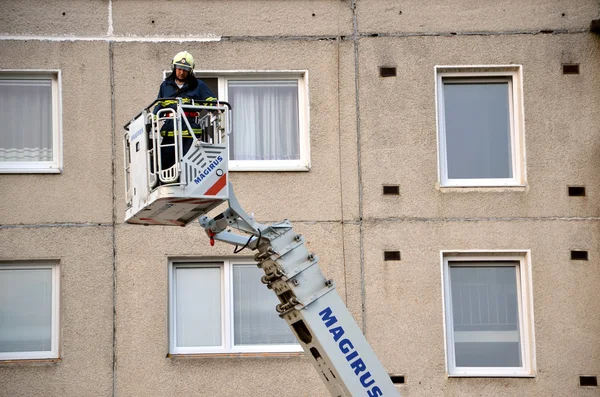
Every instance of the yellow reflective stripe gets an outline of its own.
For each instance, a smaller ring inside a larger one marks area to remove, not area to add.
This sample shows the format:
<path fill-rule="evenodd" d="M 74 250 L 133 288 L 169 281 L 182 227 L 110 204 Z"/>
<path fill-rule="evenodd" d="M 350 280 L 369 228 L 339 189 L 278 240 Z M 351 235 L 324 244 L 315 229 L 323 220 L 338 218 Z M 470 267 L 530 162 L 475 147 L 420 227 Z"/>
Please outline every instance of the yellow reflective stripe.
<path fill-rule="evenodd" d="M 165 100 L 160 102 L 162 106 L 176 105 L 179 102 L 176 100 Z M 187 98 L 182 98 L 182 103 L 191 103 L 191 99 Z"/>
<path fill-rule="evenodd" d="M 218 101 L 218 99 L 213 97 L 209 97 L 204 100 L 211 101 Z M 206 102 L 202 104 L 205 106 L 214 106 L 217 104 L 213 103 L 208 103 Z"/>
<path fill-rule="evenodd" d="M 164 136 L 173 137 L 174 135 L 174 131 L 161 131 L 161 136 L 166 137 Z M 183 130 L 182 133 L 182 137 L 187 137 L 191 138 L 192 137 L 188 130 Z M 201 129 L 192 129 L 192 130 L 195 135 L 199 135 L 203 133 L 203 130 Z"/>
<path fill-rule="evenodd" d="M 160 104 L 164 107 L 172 105 L 175 105 L 179 102 L 176 100 L 165 100 L 160 102 Z M 182 103 L 186 104 L 191 103 L 191 99 L 189 98 L 182 98 Z M 214 97 L 209 97 L 204 100 L 208 101 L 218 101 L 218 99 Z M 215 105 L 212 103 L 205 103 L 202 105 L 206 106 Z"/>

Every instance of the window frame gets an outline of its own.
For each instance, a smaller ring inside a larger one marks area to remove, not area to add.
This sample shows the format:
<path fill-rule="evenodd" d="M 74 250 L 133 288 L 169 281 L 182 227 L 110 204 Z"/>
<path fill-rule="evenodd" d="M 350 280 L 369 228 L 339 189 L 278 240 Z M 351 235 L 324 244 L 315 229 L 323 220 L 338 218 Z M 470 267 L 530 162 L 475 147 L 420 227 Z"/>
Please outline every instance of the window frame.
<path fill-rule="evenodd" d="M 50 262 L 0 262 L 0 275 L 3 270 L 51 269 L 52 273 L 51 280 L 52 291 L 51 320 L 51 348 L 47 351 L 25 352 L 0 352 L 0 361 L 19 360 L 59 359 L 59 353 L 60 317 L 60 269 L 58 263 Z"/>
<path fill-rule="evenodd" d="M 234 345 L 234 330 L 233 317 L 234 313 L 233 286 L 233 265 L 251 265 L 256 266 L 256 262 L 250 258 L 240 258 L 232 258 L 170 259 L 168 274 L 169 283 L 169 327 L 168 331 L 169 339 L 169 353 L 175 355 L 231 354 L 292 353 L 303 352 L 300 343 L 290 344 L 248 345 Z M 214 267 L 217 263 L 221 270 L 221 346 L 185 347 L 177 346 L 176 335 L 175 282 L 174 272 L 176 268 Z"/>
<path fill-rule="evenodd" d="M 200 79 L 209 78 L 216 78 L 218 82 L 218 90 L 217 97 L 224 101 L 228 101 L 228 94 L 227 85 L 229 80 L 275 80 L 282 79 L 291 80 L 296 79 L 298 84 L 298 112 L 300 155 L 299 160 L 229 160 L 229 171 L 309 171 L 311 166 L 310 159 L 310 120 L 308 84 L 308 70 L 194 70 L 196 77 Z"/>
<path fill-rule="evenodd" d="M 62 173 L 63 169 L 62 114 L 62 95 L 61 70 L 57 69 L 24 70 L 16 69 L 0 69 L 0 80 L 32 80 L 32 79 L 45 80 L 50 79 L 52 90 L 52 139 L 53 161 L 11 162 L 0 162 L 0 173 L 26 173 L 30 174 L 39 173 Z"/>
<path fill-rule="evenodd" d="M 525 139 L 523 93 L 523 74 L 521 65 L 505 65 L 445 66 L 436 65 L 434 68 L 435 78 L 436 119 L 438 142 L 438 180 L 440 187 L 522 187 L 526 186 Z M 448 78 L 459 83 L 462 79 L 469 82 L 489 82 L 508 81 L 509 96 L 509 117 L 511 148 L 511 164 L 513 172 L 513 178 L 458 178 L 452 179 L 448 177 L 448 163 L 446 147 L 446 134 L 443 81 Z"/>
<path fill-rule="evenodd" d="M 446 370 L 449 377 L 536 377 L 535 341 L 532 280 L 531 273 L 531 255 L 530 250 L 502 250 L 480 251 L 441 251 L 441 266 L 444 338 L 444 343 L 446 355 Z M 480 262 L 491 262 L 490 267 L 498 267 L 497 262 L 519 262 L 516 266 L 509 263 L 505 266 L 516 267 L 519 319 L 522 367 L 456 367 L 455 362 L 454 347 L 453 316 L 451 300 L 451 289 L 449 273 L 451 262 L 460 262 L 463 267 L 465 262 Z"/>

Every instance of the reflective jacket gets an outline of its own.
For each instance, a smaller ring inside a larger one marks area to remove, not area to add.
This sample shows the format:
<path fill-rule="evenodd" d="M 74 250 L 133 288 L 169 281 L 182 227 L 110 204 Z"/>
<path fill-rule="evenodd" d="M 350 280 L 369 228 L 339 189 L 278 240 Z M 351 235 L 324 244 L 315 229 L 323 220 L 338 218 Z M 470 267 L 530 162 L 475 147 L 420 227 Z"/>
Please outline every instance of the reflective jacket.
<path fill-rule="evenodd" d="M 180 90 L 176 83 L 174 76 L 171 75 L 164 80 L 161 84 L 158 95 L 158 98 L 175 98 L 173 97 L 190 98 L 196 100 L 216 100 L 216 98 L 207 85 L 201 80 L 197 79 L 194 77 L 188 78 Z"/>
<path fill-rule="evenodd" d="M 157 98 L 173 98 L 177 97 L 182 98 L 183 104 L 190 103 L 192 98 L 196 102 L 204 100 L 215 101 L 218 100 L 207 85 L 203 81 L 191 76 L 187 79 L 183 86 L 179 88 L 176 83 L 174 74 L 170 74 L 161 84 Z M 173 99 L 160 101 L 155 107 L 153 113 L 156 114 L 160 109 L 167 108 L 176 109 L 177 100 Z M 160 131 L 171 131 L 172 136 L 173 127 L 173 120 L 167 120 Z M 187 117 L 193 129 L 197 127 L 193 122 L 193 117 Z M 183 135 L 189 135 L 184 132 L 182 130 Z"/>

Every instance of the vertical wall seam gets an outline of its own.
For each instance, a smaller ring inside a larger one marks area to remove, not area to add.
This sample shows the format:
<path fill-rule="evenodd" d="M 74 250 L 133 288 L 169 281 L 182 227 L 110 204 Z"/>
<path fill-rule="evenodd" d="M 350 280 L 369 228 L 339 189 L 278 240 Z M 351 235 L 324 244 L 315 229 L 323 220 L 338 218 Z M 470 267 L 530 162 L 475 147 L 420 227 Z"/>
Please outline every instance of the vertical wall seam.
<path fill-rule="evenodd" d="M 355 101 L 357 149 L 357 176 L 358 190 L 359 240 L 360 262 L 360 277 L 361 299 L 362 325 L 363 334 L 366 336 L 367 325 L 366 320 L 365 276 L 364 259 L 364 234 L 363 211 L 363 194 L 362 175 L 361 152 L 360 106 L 359 93 L 359 60 L 358 45 L 359 45 L 357 13 L 356 6 L 356 0 L 352 0 L 353 24 L 354 63 L 355 71 Z"/>
<path fill-rule="evenodd" d="M 112 225 L 112 251 L 113 255 L 112 264 L 113 285 L 112 286 L 113 294 L 112 321 L 113 329 L 112 342 L 113 353 L 112 358 L 113 390 L 113 397 L 116 397 L 116 371 L 117 367 L 116 354 L 116 212 L 116 155 L 115 122 L 116 118 L 115 113 L 114 76 L 114 60 L 113 43 L 109 41 L 109 67 L 111 98 L 111 114 L 112 158 Z"/>
<path fill-rule="evenodd" d="M 337 53 L 337 73 L 338 115 L 338 146 L 340 187 L 340 208 L 341 224 L 342 246 L 342 256 L 344 280 L 344 300 L 347 306 L 348 304 L 348 281 L 346 253 L 345 246 L 345 228 L 344 205 L 344 197 L 343 186 L 344 188 L 343 176 L 342 157 L 343 159 L 342 148 L 342 144 L 343 140 L 342 133 L 341 116 L 342 118 L 341 104 L 340 79 L 341 75 L 340 56 L 340 50 L 341 42 L 339 34 L 336 39 Z"/>
<path fill-rule="evenodd" d="M 114 54 L 113 50 L 114 42 L 109 40 L 109 67 L 111 98 L 111 124 L 112 146 L 112 198 L 113 202 L 112 209 L 112 224 L 113 276 L 113 283 L 112 287 L 113 291 L 112 324 L 113 328 L 112 343 L 113 354 L 112 355 L 112 374 L 113 378 L 112 393 L 113 397 L 117 396 L 116 383 L 117 370 L 116 351 L 116 260 L 116 167 L 116 141 L 115 136 L 116 130 L 115 126 L 116 118 L 115 111 L 114 80 Z M 112 0 L 108 1 L 108 20 L 107 37 L 112 37 L 114 32 L 113 27 Z"/>

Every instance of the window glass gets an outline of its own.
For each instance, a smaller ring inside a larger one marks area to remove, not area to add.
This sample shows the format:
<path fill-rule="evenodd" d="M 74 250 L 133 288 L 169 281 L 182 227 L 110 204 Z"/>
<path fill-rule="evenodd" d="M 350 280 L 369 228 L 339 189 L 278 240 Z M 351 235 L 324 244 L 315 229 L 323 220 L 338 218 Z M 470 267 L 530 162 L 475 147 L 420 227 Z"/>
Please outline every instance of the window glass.
<path fill-rule="evenodd" d="M 174 271 L 175 303 L 176 322 L 175 320 L 177 345 L 186 347 L 203 346 L 218 346 L 222 345 L 221 314 L 222 310 L 221 299 L 221 267 L 176 267 Z"/>
<path fill-rule="evenodd" d="M 522 367 L 517 284 L 517 262 L 512 266 L 494 266 L 489 264 L 462 266 L 457 262 L 452 262 L 450 268 L 450 279 L 455 361 L 457 367 Z"/>
<path fill-rule="evenodd" d="M 290 80 L 228 80 L 228 100 L 231 104 L 233 109 L 233 120 L 232 124 L 233 132 L 230 137 L 230 155 L 232 160 L 300 160 L 300 142 L 298 92 L 298 82 L 296 78 Z"/>
<path fill-rule="evenodd" d="M 264 272 L 249 260 L 239 260 L 233 261 L 226 259 L 221 262 L 177 262 L 171 264 L 170 321 L 170 353 L 177 354 L 299 352 L 301 348 L 286 321 L 280 318 L 275 308 L 279 301 L 276 295 L 261 282 Z"/>
<path fill-rule="evenodd" d="M 279 317 L 274 308 L 279 302 L 273 291 L 268 290 L 260 281 L 261 276 L 265 273 L 255 265 L 233 265 L 234 344 L 239 345 L 272 344 L 293 344 L 297 343 L 295 338 L 286 322 Z"/>
<path fill-rule="evenodd" d="M 51 350 L 52 324 L 52 269 L 0 269 L 0 353 L 23 352 L 47 352 Z"/>
<path fill-rule="evenodd" d="M 444 79 L 443 87 L 448 178 L 453 179 L 486 178 L 513 178 L 511 144 L 509 100 L 509 82 L 477 83 L 454 82 L 450 79 Z"/>
<path fill-rule="evenodd" d="M 435 66 L 436 81 L 439 176 L 440 187 L 487 187 L 522 186 L 526 185 L 525 174 L 525 142 L 524 129 L 522 69 L 520 65 L 493 65 L 489 66 Z"/>

